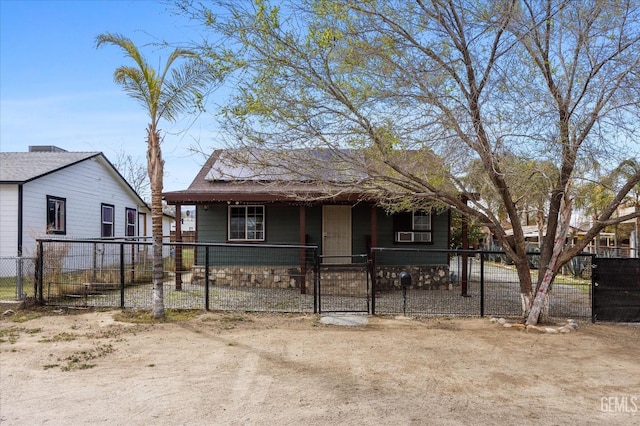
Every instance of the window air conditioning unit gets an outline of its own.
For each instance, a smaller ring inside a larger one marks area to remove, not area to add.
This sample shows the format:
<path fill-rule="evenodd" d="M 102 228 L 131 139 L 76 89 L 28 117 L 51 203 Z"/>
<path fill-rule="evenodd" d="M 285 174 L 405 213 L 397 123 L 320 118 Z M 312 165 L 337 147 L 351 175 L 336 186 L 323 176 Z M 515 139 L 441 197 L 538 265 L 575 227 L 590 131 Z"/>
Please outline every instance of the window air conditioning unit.
<path fill-rule="evenodd" d="M 413 242 L 414 240 L 414 233 L 412 232 L 397 232 L 396 239 L 396 241 L 401 242 Z"/>
<path fill-rule="evenodd" d="M 396 242 L 431 242 L 431 234 L 428 232 L 396 232 Z"/>

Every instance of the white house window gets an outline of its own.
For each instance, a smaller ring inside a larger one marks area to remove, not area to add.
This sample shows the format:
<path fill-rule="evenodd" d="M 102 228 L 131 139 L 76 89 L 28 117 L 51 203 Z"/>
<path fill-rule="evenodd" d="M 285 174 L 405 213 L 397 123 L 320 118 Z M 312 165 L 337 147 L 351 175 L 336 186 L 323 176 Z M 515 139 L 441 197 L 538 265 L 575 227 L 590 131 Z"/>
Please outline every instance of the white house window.
<path fill-rule="evenodd" d="M 418 231 L 431 231 L 431 214 L 427 212 L 419 211 L 414 211 L 412 216 L 413 222 L 413 230 Z"/>
<path fill-rule="evenodd" d="M 264 241 L 264 206 L 258 206 L 250 205 L 248 206 L 229 206 L 229 217 L 228 230 L 229 240 L 234 241 Z"/>
<path fill-rule="evenodd" d="M 410 221 L 402 219 L 405 217 L 409 220 L 409 214 L 403 215 L 398 215 L 398 219 L 394 223 L 395 232 L 394 235 L 394 239 L 396 243 L 432 243 L 432 217 L 431 213 L 422 211 L 413 211 L 410 216 Z"/>
<path fill-rule="evenodd" d="M 52 196 L 47 196 L 47 234 L 66 234 L 66 199 Z"/>
<path fill-rule="evenodd" d="M 102 204 L 101 209 L 101 216 L 102 224 L 101 237 L 114 237 L 114 205 Z"/>
<path fill-rule="evenodd" d="M 136 236 L 136 225 L 137 213 L 135 209 L 129 208 L 125 209 L 126 222 L 126 226 L 125 235 L 128 237 Z"/>

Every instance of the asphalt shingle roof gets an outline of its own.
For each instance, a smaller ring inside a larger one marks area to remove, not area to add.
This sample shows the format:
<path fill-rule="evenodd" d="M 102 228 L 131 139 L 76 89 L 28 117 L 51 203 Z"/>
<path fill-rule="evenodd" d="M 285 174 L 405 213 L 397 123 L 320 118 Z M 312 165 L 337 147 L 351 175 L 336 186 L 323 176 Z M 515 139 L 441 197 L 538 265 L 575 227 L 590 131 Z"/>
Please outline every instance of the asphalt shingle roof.
<path fill-rule="evenodd" d="M 0 182 L 7 183 L 24 183 L 39 177 L 85 160 L 101 154 L 98 152 L 0 152 Z"/>

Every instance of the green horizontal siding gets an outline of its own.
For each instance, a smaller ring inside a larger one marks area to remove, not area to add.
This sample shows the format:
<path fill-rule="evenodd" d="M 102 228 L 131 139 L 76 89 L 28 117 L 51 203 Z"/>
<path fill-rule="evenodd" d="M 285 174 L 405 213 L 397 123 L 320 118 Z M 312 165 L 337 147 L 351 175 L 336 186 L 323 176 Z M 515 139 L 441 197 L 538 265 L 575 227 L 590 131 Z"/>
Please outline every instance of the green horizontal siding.
<path fill-rule="evenodd" d="M 299 206 L 279 206 L 267 205 L 265 208 L 265 233 L 266 243 L 275 244 L 300 244 L 299 228 L 300 226 L 299 215 Z"/>
<path fill-rule="evenodd" d="M 387 214 L 382 210 L 378 210 L 378 235 L 377 247 L 404 249 L 435 250 L 444 250 L 448 249 L 449 241 L 449 216 L 447 212 L 432 215 L 432 238 L 433 242 L 429 244 L 419 244 L 395 243 L 395 239 L 393 229 L 393 216 Z M 375 260 L 380 264 L 396 265 L 413 264 L 417 265 L 438 264 L 443 264 L 448 263 L 448 255 L 445 253 L 431 253 L 404 251 L 389 251 Z"/>
<path fill-rule="evenodd" d="M 214 205 L 205 210 L 198 206 L 197 215 L 197 228 L 198 242 L 209 242 L 222 243 L 227 242 L 227 205 Z"/>
<path fill-rule="evenodd" d="M 367 254 L 367 242 L 371 242 L 371 225 L 372 207 L 367 205 L 358 205 L 353 207 L 352 212 L 352 254 Z"/>
<path fill-rule="evenodd" d="M 300 211 L 298 206 L 276 205 L 265 205 L 265 244 L 299 244 Z M 377 246 L 392 248 L 448 249 L 449 224 L 448 213 L 433 215 L 433 244 L 394 244 L 393 217 L 385 213 L 383 209 L 377 208 Z M 207 210 L 198 207 L 198 242 L 227 243 L 227 228 L 228 204 L 209 206 Z M 372 206 L 364 204 L 352 207 L 352 254 L 357 255 L 367 253 L 367 245 L 371 240 L 371 222 Z M 320 254 L 322 250 L 322 205 L 305 207 L 306 239 L 307 244 L 318 246 Z M 392 252 L 385 253 L 383 262 L 387 264 L 404 264 L 408 262 L 422 264 L 447 263 L 448 259 L 446 254 L 429 254 L 428 259 L 424 253 Z M 239 250 L 232 250 L 230 255 L 217 254 L 212 264 L 227 264 L 231 261 L 238 265 L 251 264 L 268 264 L 274 261 L 268 254 L 257 256 L 247 249 Z M 277 259 L 278 264 L 284 264 L 291 261 L 298 262 L 300 257 L 293 254 Z"/>
<path fill-rule="evenodd" d="M 321 250 L 322 242 L 322 209 L 321 205 L 316 207 L 306 207 L 305 216 L 306 228 L 307 244 L 312 245 L 317 245 Z"/>

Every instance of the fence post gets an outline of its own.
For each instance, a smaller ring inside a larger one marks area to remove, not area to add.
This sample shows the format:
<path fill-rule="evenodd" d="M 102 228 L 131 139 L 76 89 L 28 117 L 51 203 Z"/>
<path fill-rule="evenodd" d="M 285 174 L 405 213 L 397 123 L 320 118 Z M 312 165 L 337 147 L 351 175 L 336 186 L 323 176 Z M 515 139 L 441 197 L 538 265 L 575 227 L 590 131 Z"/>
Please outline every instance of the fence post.
<path fill-rule="evenodd" d="M 16 259 L 16 274 L 17 272 L 16 281 L 16 299 L 18 300 L 22 300 L 22 296 L 23 292 L 22 293 L 23 282 L 22 278 L 23 272 L 23 260 L 22 256 L 18 256 Z"/>
<path fill-rule="evenodd" d="M 119 245 L 120 249 L 120 306 L 123 310 L 125 306 L 125 273 L 124 250 L 124 243 L 121 242 Z"/>
<path fill-rule="evenodd" d="M 597 275 L 597 257 L 595 254 L 591 254 L 591 319 L 592 323 L 596 323 L 596 316 L 594 308 L 595 306 L 596 294 L 595 296 L 597 285 L 596 279 Z"/>
<path fill-rule="evenodd" d="M 480 316 L 484 318 L 484 253 L 482 250 L 480 253 Z"/>
<path fill-rule="evenodd" d="M 371 283 L 373 279 L 372 275 L 371 274 L 371 265 L 370 252 L 369 252 L 366 257 L 365 262 L 366 260 L 366 287 L 367 309 L 368 315 L 371 311 L 370 297 L 372 285 Z"/>
<path fill-rule="evenodd" d="M 303 247 L 300 251 L 300 257 L 299 261 L 300 265 L 300 294 L 306 294 L 306 283 L 307 263 L 306 258 L 307 250 Z"/>
<path fill-rule="evenodd" d="M 376 279 L 375 252 L 373 248 L 371 248 L 370 253 L 371 258 L 369 262 L 370 262 L 371 286 L 371 315 L 375 315 L 375 305 L 376 283 Z"/>
<path fill-rule="evenodd" d="M 205 246 L 205 310 L 208 311 L 210 310 L 210 303 L 209 301 L 210 291 L 209 284 L 210 286 L 209 279 L 209 245 Z M 197 252 L 197 248 L 193 250 Z"/>
<path fill-rule="evenodd" d="M 318 247 L 314 251 L 314 310 L 314 314 L 319 314 L 321 309 L 320 302 L 320 275 L 319 258 Z"/>
<path fill-rule="evenodd" d="M 468 254 L 463 250 L 461 256 L 462 261 L 461 262 L 461 269 L 460 273 L 461 277 L 461 297 L 468 297 Z"/>
<path fill-rule="evenodd" d="M 37 265 L 36 269 L 38 276 L 37 282 L 33 285 L 37 288 L 34 288 L 35 292 L 38 296 L 39 303 L 44 304 L 43 293 L 43 244 L 42 240 L 38 240 L 38 250 Z"/>
<path fill-rule="evenodd" d="M 96 282 L 97 280 L 98 260 L 98 247 L 96 242 L 92 242 L 92 260 L 93 264 L 92 273 L 92 282 Z"/>

